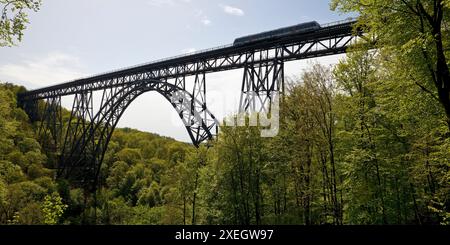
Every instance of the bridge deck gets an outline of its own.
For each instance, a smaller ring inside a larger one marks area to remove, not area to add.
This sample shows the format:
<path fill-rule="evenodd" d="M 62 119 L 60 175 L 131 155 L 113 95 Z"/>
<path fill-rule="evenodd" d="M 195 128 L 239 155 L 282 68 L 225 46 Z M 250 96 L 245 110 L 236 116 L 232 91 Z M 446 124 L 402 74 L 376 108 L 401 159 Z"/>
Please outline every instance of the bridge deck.
<path fill-rule="evenodd" d="M 266 41 L 245 45 L 227 45 L 190 54 L 174 57 L 136 66 L 114 71 L 48 87 L 33 90 L 20 94 L 21 100 L 33 100 L 47 98 L 57 95 L 61 96 L 74 94 L 84 89 L 92 91 L 98 90 L 119 85 L 123 86 L 125 82 L 137 79 L 125 79 L 129 76 L 157 79 L 166 79 L 192 75 L 202 72 L 207 73 L 242 68 L 247 64 L 268 62 L 274 59 L 285 61 L 304 59 L 335 54 L 344 53 L 350 41 L 344 38 L 351 38 L 354 36 L 352 25 L 356 22 L 353 20 L 348 20 L 331 24 L 323 25 L 321 29 L 311 33 L 287 36 L 273 41 Z M 265 55 L 250 60 L 250 55 L 265 52 Z M 278 54 L 274 58 L 273 51 L 280 48 L 282 49 L 282 54 Z M 312 49 L 313 45 L 316 45 L 316 49 Z"/>

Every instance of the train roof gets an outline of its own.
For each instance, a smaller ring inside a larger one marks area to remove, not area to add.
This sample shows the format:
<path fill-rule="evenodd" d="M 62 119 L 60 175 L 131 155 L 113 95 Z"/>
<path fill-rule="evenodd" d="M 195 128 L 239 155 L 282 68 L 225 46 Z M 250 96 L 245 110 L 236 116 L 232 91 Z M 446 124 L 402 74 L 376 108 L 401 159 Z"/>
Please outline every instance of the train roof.
<path fill-rule="evenodd" d="M 308 21 L 310 22 L 306 22 L 290 26 L 278 28 L 273 30 L 267 31 L 262 32 L 248 35 L 239 37 L 235 39 L 235 41 L 241 39 L 251 37 L 258 35 L 269 34 L 273 32 L 280 31 L 286 29 L 293 28 L 291 27 L 306 26 L 310 26 L 308 25 L 316 26 L 320 27 L 320 24 L 316 21 Z"/>

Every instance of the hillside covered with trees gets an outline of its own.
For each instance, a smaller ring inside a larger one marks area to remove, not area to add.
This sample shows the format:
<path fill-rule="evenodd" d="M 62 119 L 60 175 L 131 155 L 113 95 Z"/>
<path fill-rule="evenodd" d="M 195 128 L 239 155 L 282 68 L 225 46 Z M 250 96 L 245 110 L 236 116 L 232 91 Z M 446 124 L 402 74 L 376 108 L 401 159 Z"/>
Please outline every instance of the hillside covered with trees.
<path fill-rule="evenodd" d="M 22 89 L 8 84 L 1 85 L 1 115 L 0 222 L 34 224 L 46 223 L 73 224 L 439 224 L 449 223 L 449 148 L 448 129 L 442 108 L 413 81 L 398 83 L 391 72 L 383 68 L 384 56 L 375 52 L 356 51 L 334 68 L 314 65 L 297 80 L 291 80 L 288 94 L 281 110 L 282 119 L 280 134 L 274 138 L 261 138 L 259 129 L 250 127 L 234 128 L 222 128 L 217 141 L 209 148 L 202 146 L 199 150 L 188 144 L 131 129 L 116 129 L 101 169 L 100 186 L 95 195 L 73 187 L 68 183 L 54 178 L 55 172 L 51 167 L 27 116 L 16 104 L 15 93 Z"/>
<path fill-rule="evenodd" d="M 116 129 L 109 145 L 101 170 L 98 188 L 94 193 L 77 187 L 68 181 L 55 178 L 55 154 L 47 151 L 37 133 L 38 122 L 31 124 L 27 114 L 17 106 L 17 94 L 26 89 L 7 83 L 0 84 L 0 224 L 151 224 L 155 225 L 188 224 L 302 224 L 307 225 L 342 224 L 393 224 L 450 225 L 450 0 L 416 1 L 367 1 L 333 0 L 331 4 L 332 9 L 344 12 L 355 12 L 359 14 L 357 26 L 376 41 L 371 46 L 357 45 L 335 66 L 312 65 L 297 78 L 288 79 L 286 95 L 281 105 L 280 132 L 275 138 L 262 138 L 258 127 L 221 127 L 217 140 L 199 148 L 164 137 L 131 129 Z M 64 110 L 66 119 L 69 112 Z"/>

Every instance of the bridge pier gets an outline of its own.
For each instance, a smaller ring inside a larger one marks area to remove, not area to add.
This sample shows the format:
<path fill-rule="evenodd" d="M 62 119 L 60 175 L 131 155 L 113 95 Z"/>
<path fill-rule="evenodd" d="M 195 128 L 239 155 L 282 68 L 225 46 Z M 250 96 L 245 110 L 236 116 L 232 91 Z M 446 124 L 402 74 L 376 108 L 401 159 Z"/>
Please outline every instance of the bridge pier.
<path fill-rule="evenodd" d="M 193 100 L 191 100 L 191 111 L 190 115 L 192 121 L 195 114 L 194 112 L 198 112 L 200 115 L 201 124 L 197 124 L 193 123 L 189 126 L 190 130 L 196 132 L 195 137 L 195 142 L 200 142 L 202 138 L 212 138 L 214 134 L 213 131 L 214 130 L 218 131 L 216 127 L 209 127 L 212 126 L 216 126 L 215 119 L 212 115 L 208 113 L 207 109 L 206 94 L 206 76 L 205 72 L 200 72 L 195 75 L 194 85 L 192 94 L 193 96 Z M 208 130 L 204 130 L 204 128 L 208 128 Z"/>
<path fill-rule="evenodd" d="M 19 97 L 19 105 L 27 114 L 31 122 L 35 122 L 40 120 L 39 109 L 38 111 L 39 104 L 39 100 L 23 100 L 23 99 Z"/>
<path fill-rule="evenodd" d="M 74 161 L 74 159 L 89 159 L 88 152 L 83 152 L 79 150 L 80 145 L 87 145 L 90 140 L 93 145 L 93 139 L 88 138 L 84 132 L 88 129 L 90 123 L 92 123 L 94 119 L 93 104 L 93 95 L 92 91 L 86 90 L 79 93 L 75 94 L 70 117 L 67 123 L 67 127 L 62 148 L 60 152 L 60 157 L 58 165 L 58 171 L 57 173 L 58 177 L 66 177 L 72 173 L 76 169 L 80 170 L 87 167 L 79 164 L 79 161 Z"/>
<path fill-rule="evenodd" d="M 38 132 L 38 135 L 40 139 L 48 140 L 49 136 L 52 142 L 46 142 L 48 143 L 52 143 L 52 147 L 51 150 L 56 151 L 60 145 L 60 141 L 62 132 L 62 121 L 61 100 L 61 96 L 57 96 L 46 99 L 44 102 L 44 107 L 43 114 L 40 118 L 41 122 Z M 48 147 L 48 145 L 43 145 L 44 147 Z"/>
<path fill-rule="evenodd" d="M 258 58 L 255 53 L 247 57 L 248 62 L 244 67 L 244 72 L 241 90 L 241 96 L 240 100 L 239 113 L 263 113 L 270 115 L 274 92 L 280 95 L 284 94 L 284 63 L 282 57 L 283 52 L 282 49 L 276 49 L 275 58 L 269 60 L 266 59 L 269 55 L 269 51 L 261 51 Z M 258 60 L 267 60 L 263 62 L 258 62 Z"/>

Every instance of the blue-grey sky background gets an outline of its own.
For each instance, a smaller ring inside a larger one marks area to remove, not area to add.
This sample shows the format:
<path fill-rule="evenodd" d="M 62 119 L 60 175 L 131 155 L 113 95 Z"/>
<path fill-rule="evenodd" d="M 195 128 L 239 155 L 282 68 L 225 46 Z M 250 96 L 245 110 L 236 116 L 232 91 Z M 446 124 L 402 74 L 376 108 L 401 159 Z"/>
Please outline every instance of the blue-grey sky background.
<path fill-rule="evenodd" d="M 345 19 L 350 16 L 332 12 L 329 7 L 329 0 L 126 0 L 43 0 L 43 4 L 39 12 L 29 14 L 30 24 L 25 32 L 23 41 L 14 47 L 0 48 L 0 81 L 16 83 L 32 89 L 60 83 L 78 78 L 181 54 L 232 43 L 237 37 L 315 20 L 322 24 Z M 188 142 L 189 138 L 182 123 L 169 103 L 155 93 L 147 93 L 138 98 L 128 109 L 120 121 L 119 127 L 129 127 L 162 135 Z M 206 75 L 207 83 L 209 109 L 219 118 L 233 113 L 237 108 L 242 74 L 241 70 Z M 289 77 L 298 75 L 312 63 L 335 64 L 344 56 L 338 55 L 306 61 L 291 62 L 286 67 L 286 73 Z M 64 98 L 63 105 L 68 108 L 71 106 L 71 98 Z"/>

